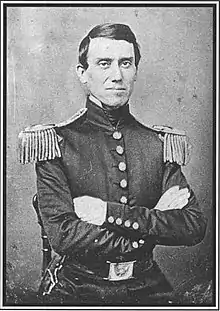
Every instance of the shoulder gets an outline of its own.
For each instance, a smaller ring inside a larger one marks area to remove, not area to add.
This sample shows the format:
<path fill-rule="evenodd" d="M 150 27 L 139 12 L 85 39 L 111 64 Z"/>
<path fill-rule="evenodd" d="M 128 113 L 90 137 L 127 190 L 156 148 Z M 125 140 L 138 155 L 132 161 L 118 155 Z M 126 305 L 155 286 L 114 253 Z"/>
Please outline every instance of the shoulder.
<path fill-rule="evenodd" d="M 56 124 L 37 125 L 29 126 L 19 133 L 18 140 L 19 138 L 19 144 L 20 162 L 23 164 L 29 163 L 37 161 L 42 161 L 55 159 L 57 157 L 61 157 L 61 152 L 59 143 L 62 141 L 62 137 L 58 134 L 60 129 L 75 123 L 87 112 L 87 108 L 82 108 L 75 114 L 67 120 Z"/>
<path fill-rule="evenodd" d="M 83 116 L 85 116 L 88 109 L 86 108 L 82 108 L 79 110 L 72 116 L 68 119 L 57 124 L 56 123 L 56 128 L 62 128 L 73 124 L 75 125 L 83 121 Z"/>
<path fill-rule="evenodd" d="M 175 162 L 180 165 L 185 165 L 188 163 L 190 155 L 191 149 L 191 145 L 189 141 L 189 139 L 184 130 L 182 130 L 168 126 L 160 125 L 155 125 L 151 127 L 158 133 L 158 134 L 160 138 L 163 142 L 164 156 L 164 162 Z"/>
<path fill-rule="evenodd" d="M 170 126 L 164 125 L 146 125 L 137 121 L 137 122 L 147 130 L 155 135 L 162 141 L 163 147 L 163 161 L 166 162 L 174 162 L 180 165 L 185 165 L 188 163 L 191 149 L 191 145 L 189 141 L 189 139 L 184 130 L 178 129 Z"/>

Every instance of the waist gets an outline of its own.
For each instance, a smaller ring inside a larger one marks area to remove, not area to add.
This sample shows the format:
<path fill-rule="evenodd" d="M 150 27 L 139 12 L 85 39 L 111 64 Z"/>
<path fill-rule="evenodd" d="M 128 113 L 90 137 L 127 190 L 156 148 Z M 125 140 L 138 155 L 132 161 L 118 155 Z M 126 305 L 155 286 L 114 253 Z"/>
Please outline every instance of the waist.
<path fill-rule="evenodd" d="M 69 262 L 69 264 L 72 268 L 85 275 L 85 273 L 88 277 L 95 278 L 100 278 L 104 280 L 113 281 L 119 281 L 131 279 L 140 278 L 144 273 L 148 271 L 153 267 L 154 261 L 152 255 L 150 257 L 144 260 L 137 260 L 121 261 L 117 262 L 112 260 L 112 261 L 107 260 L 102 262 L 93 262 L 89 264 L 82 264 L 78 262 L 74 261 Z"/>

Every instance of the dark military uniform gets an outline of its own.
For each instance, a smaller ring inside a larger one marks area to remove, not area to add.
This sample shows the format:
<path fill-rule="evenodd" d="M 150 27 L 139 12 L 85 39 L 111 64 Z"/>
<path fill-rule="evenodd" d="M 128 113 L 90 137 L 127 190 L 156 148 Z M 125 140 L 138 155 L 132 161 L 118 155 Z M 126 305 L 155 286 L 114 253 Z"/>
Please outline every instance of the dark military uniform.
<path fill-rule="evenodd" d="M 59 261 L 54 260 L 49 267 L 41 285 L 40 293 L 55 304 L 63 303 L 73 305 L 90 304 L 114 305 L 127 304 L 147 305 L 169 303 L 165 295 L 173 290 L 153 259 L 153 250 L 156 245 L 195 245 L 203 239 L 206 227 L 206 221 L 201 212 L 193 192 L 189 187 L 179 165 L 185 164 L 187 155 L 187 143 L 184 134 L 168 128 L 152 128 L 142 125 L 130 114 L 128 104 L 110 113 L 87 99 L 87 106 L 75 120 L 55 126 L 29 128 L 21 134 L 23 150 L 21 154 L 23 163 L 36 159 L 37 192 L 42 219 L 52 247 L 60 256 Z M 73 199 L 85 195 L 99 198 L 108 203 L 106 220 L 102 226 L 93 225 L 79 219 L 74 211 Z M 191 190 L 188 204 L 182 209 L 161 211 L 154 208 L 163 193 L 175 184 L 182 188 L 187 187 Z"/>

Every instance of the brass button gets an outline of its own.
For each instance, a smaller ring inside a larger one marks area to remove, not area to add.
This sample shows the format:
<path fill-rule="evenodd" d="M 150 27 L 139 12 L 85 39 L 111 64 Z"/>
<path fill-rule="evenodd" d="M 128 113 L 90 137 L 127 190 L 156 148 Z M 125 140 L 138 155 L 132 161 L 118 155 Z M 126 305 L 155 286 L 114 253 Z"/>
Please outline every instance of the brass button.
<path fill-rule="evenodd" d="M 118 165 L 119 170 L 121 171 L 125 171 L 126 169 L 126 164 L 124 162 L 120 162 Z"/>
<path fill-rule="evenodd" d="M 128 220 L 126 220 L 124 224 L 126 228 L 127 226 L 128 228 L 131 226 L 131 222 Z"/>
<path fill-rule="evenodd" d="M 120 202 L 123 204 L 126 204 L 128 200 L 127 201 L 127 197 L 123 196 L 120 198 Z"/>
<path fill-rule="evenodd" d="M 121 146 L 119 144 L 116 148 L 116 152 L 121 155 L 124 153 L 124 148 Z"/>
<path fill-rule="evenodd" d="M 133 229 L 137 230 L 139 228 L 139 224 L 136 222 L 134 222 L 132 226 L 133 228 Z"/>
<path fill-rule="evenodd" d="M 136 241 L 132 243 L 132 245 L 134 248 L 138 248 L 138 246 L 139 246 L 137 242 Z"/>
<path fill-rule="evenodd" d="M 140 239 L 139 242 L 139 244 L 143 244 L 142 245 L 146 242 L 142 239 Z"/>
<path fill-rule="evenodd" d="M 120 182 L 121 189 L 122 188 L 126 188 L 127 186 L 127 181 L 124 179 L 123 178 Z"/>
<path fill-rule="evenodd" d="M 123 224 L 122 223 L 122 220 L 119 218 L 116 219 L 116 224 L 119 225 Z"/>
<path fill-rule="evenodd" d="M 109 216 L 111 217 L 108 217 L 108 221 L 109 223 L 113 223 L 114 221 L 114 220 L 113 216 Z"/>
<path fill-rule="evenodd" d="M 120 140 L 122 137 L 122 133 L 117 131 L 116 130 L 113 134 L 113 138 L 116 140 Z"/>

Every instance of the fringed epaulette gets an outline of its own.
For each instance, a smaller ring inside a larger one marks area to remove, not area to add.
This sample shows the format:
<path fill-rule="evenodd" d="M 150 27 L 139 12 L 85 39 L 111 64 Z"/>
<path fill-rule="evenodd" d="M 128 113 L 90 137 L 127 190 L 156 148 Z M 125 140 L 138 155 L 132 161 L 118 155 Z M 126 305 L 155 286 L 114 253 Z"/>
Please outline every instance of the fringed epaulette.
<path fill-rule="evenodd" d="M 189 140 L 185 133 L 185 131 L 179 130 L 171 127 L 165 126 L 153 125 L 151 128 L 159 133 L 159 136 L 161 140 L 162 140 L 164 145 L 163 150 L 163 158 L 164 162 L 175 162 L 180 165 L 185 165 L 188 163 L 190 154 L 191 146 L 189 142 Z"/>
<path fill-rule="evenodd" d="M 18 137 L 19 139 L 19 144 L 20 162 L 23 164 L 29 163 L 37 161 L 42 161 L 55 159 L 57 157 L 61 157 L 61 152 L 60 148 L 59 143 L 62 138 L 57 135 L 55 128 L 64 126 L 80 118 L 87 110 L 87 108 L 82 108 L 72 117 L 66 121 L 57 124 L 47 125 L 36 125 L 28 127 L 23 131 L 21 131 Z"/>
<path fill-rule="evenodd" d="M 58 137 L 54 128 L 56 125 L 36 125 L 27 128 L 19 134 L 19 140 L 20 162 L 23 164 L 30 163 L 36 161 L 41 161 L 54 159 L 56 157 L 61 157 L 61 154 L 58 141 Z"/>

